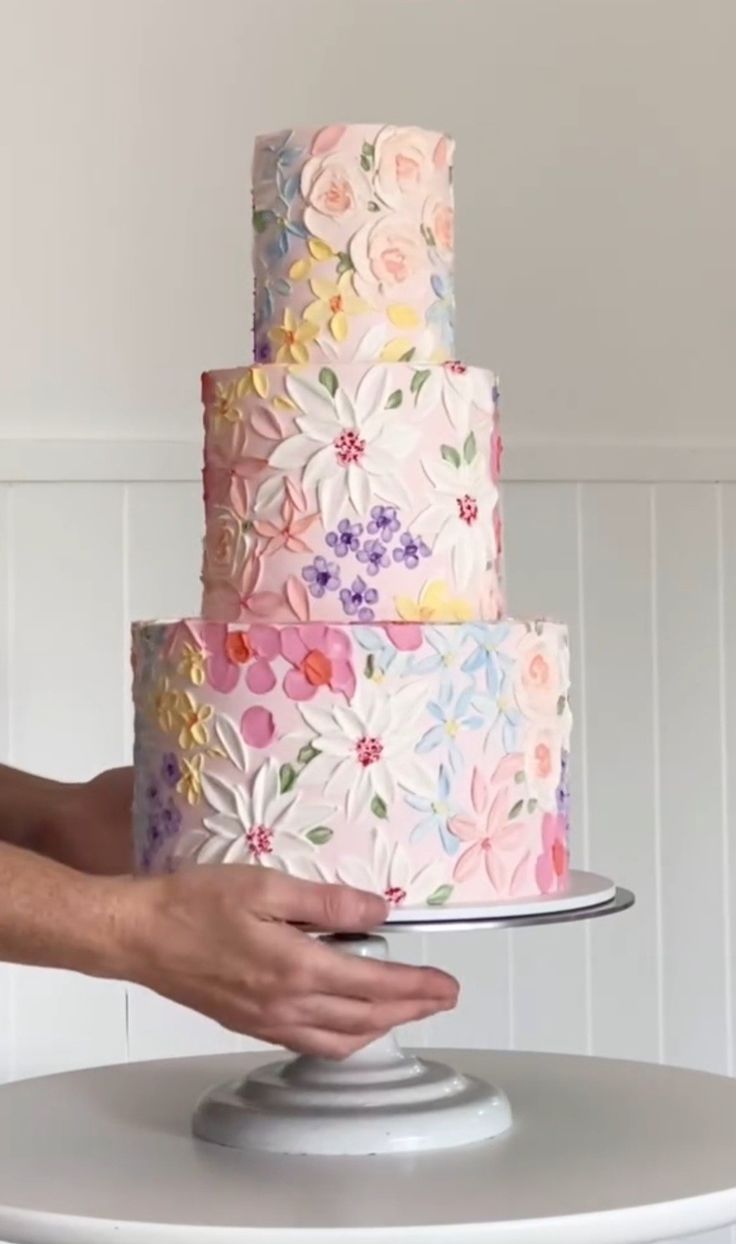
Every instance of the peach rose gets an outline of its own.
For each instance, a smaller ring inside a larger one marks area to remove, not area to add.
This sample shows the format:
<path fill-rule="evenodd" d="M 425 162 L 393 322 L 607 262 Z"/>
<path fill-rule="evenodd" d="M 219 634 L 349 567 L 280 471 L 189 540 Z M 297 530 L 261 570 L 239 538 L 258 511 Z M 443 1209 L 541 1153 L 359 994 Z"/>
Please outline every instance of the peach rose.
<path fill-rule="evenodd" d="M 562 727 L 557 722 L 549 726 L 533 725 L 529 730 L 526 738 L 524 767 L 529 794 L 538 801 L 539 806 L 545 811 L 556 811 L 556 793 L 560 778 L 562 741 Z"/>
<path fill-rule="evenodd" d="M 233 511 L 223 508 L 210 517 L 207 526 L 204 553 L 204 572 L 207 577 L 213 580 L 234 579 L 241 571 L 246 552 L 246 545 L 242 527 L 242 521 Z"/>
<path fill-rule="evenodd" d="M 454 250 L 454 209 L 451 201 L 445 199 L 429 198 L 426 203 L 423 212 L 423 222 L 425 229 L 430 231 L 434 239 L 437 250 L 441 257 L 446 260 L 451 258 Z"/>
<path fill-rule="evenodd" d="M 306 205 L 304 217 L 305 225 L 311 235 L 325 241 L 335 249 L 345 249 L 350 234 L 364 214 L 369 195 L 368 183 L 360 170 L 353 167 L 337 153 L 322 158 L 311 158 L 304 166 L 301 177 L 301 190 Z"/>
<path fill-rule="evenodd" d="M 524 637 L 518 648 L 515 669 L 515 695 L 520 711 L 530 720 L 551 726 L 558 721 L 560 699 L 568 693 L 568 679 L 564 654 L 545 632 L 540 635 L 534 631 Z"/>
<path fill-rule="evenodd" d="M 370 299 L 371 290 L 377 287 L 384 294 L 404 299 L 419 284 L 427 282 L 427 251 L 418 229 L 409 221 L 397 216 L 389 215 L 379 219 L 376 224 L 366 226 L 357 233 L 351 241 L 350 252 L 356 275 L 356 287 L 361 295 Z"/>
<path fill-rule="evenodd" d="M 423 197 L 436 174 L 434 159 L 436 136 L 415 128 L 399 128 L 388 126 L 382 129 L 377 136 L 374 149 L 376 191 L 383 202 L 398 209 L 407 201 Z"/>

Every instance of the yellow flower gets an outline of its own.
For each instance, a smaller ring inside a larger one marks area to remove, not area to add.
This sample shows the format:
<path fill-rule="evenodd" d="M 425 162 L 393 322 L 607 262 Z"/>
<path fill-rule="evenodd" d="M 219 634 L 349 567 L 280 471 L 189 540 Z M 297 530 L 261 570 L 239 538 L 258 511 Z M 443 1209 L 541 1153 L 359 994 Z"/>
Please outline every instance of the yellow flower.
<path fill-rule="evenodd" d="M 173 732 L 177 727 L 180 705 L 180 693 L 171 689 L 168 678 L 164 677 L 159 682 L 153 698 L 153 708 L 160 730 L 167 734 Z"/>
<path fill-rule="evenodd" d="M 425 584 L 417 602 L 407 597 L 395 597 L 395 605 L 399 616 L 403 621 L 424 623 L 431 622 L 463 622 L 472 620 L 473 614 L 471 603 L 461 598 L 450 598 L 447 586 L 443 581 L 437 580 Z"/>
<path fill-rule="evenodd" d="M 242 418 L 242 413 L 238 406 L 238 402 L 253 392 L 263 399 L 268 395 L 268 377 L 264 368 L 254 366 L 246 369 L 239 378 L 226 385 L 216 382 L 213 412 L 215 420 L 223 420 L 233 424 Z"/>
<path fill-rule="evenodd" d="M 272 343 L 278 347 L 276 359 L 277 363 L 282 364 L 294 363 L 299 364 L 306 364 L 309 358 L 308 345 L 316 337 L 318 330 L 317 326 L 306 321 L 298 322 L 290 308 L 286 308 L 284 312 L 283 323 L 269 330 L 269 337 Z"/>
<path fill-rule="evenodd" d="M 193 684 L 199 686 L 204 682 L 205 674 L 205 656 L 201 649 L 196 648 L 189 644 L 184 644 L 178 670 L 181 675 L 188 677 Z"/>
<path fill-rule="evenodd" d="M 336 282 L 314 277 L 310 282 L 310 287 L 317 299 L 304 310 L 304 319 L 319 328 L 327 324 L 334 339 L 339 342 L 346 341 L 349 329 L 348 316 L 365 313 L 370 309 L 367 303 L 356 295 L 352 286 L 352 279 L 350 271 L 345 271 Z"/>
<path fill-rule="evenodd" d="M 189 691 L 180 695 L 178 715 L 179 734 L 178 739 L 179 746 L 184 749 L 191 748 L 197 746 L 203 747 L 209 745 L 209 722 L 213 715 L 213 707 L 205 705 L 197 705 Z"/>
<path fill-rule="evenodd" d="M 177 791 L 184 796 L 190 805 L 194 805 L 199 802 L 202 794 L 202 774 L 204 759 L 203 755 L 199 754 L 190 759 L 182 758 L 181 762 L 182 768 L 182 775 L 177 785 Z"/>

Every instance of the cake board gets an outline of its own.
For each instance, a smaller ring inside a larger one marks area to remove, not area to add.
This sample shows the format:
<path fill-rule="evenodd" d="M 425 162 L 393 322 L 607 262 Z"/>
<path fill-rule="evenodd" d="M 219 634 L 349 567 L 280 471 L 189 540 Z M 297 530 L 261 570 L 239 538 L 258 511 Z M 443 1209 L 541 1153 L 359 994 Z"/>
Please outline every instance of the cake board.
<path fill-rule="evenodd" d="M 508 1131 L 513 1124 L 512 1105 L 503 1089 L 441 1063 L 404 1052 L 392 1032 L 341 1062 L 305 1056 L 264 1063 L 244 1079 L 234 1080 L 208 1090 L 197 1103 L 192 1124 L 195 1137 L 222 1146 L 269 1154 L 330 1157 L 402 1154 L 443 1150 L 492 1140 Z M 509 915 L 509 904 L 497 904 L 498 914 L 460 914 L 454 919 L 428 919 L 425 908 L 413 923 L 388 921 L 381 930 L 390 933 L 506 928 L 560 923 L 621 913 L 633 905 L 635 895 L 594 874 L 574 873 L 571 902 L 564 906 L 555 895 L 546 901 L 537 897 L 513 904 L 516 915 Z M 365 958 L 388 959 L 388 944 L 381 934 L 319 934 L 326 943 Z"/>

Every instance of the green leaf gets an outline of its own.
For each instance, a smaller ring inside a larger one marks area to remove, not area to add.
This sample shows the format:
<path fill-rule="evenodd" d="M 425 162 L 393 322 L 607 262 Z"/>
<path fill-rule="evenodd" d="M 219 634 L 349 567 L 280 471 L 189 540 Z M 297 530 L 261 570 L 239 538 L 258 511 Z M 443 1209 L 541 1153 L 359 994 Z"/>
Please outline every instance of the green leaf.
<path fill-rule="evenodd" d="M 415 353 L 415 347 L 412 347 L 404 353 L 399 359 L 398 361 L 405 362 L 409 362 L 413 357 Z"/>
<path fill-rule="evenodd" d="M 541 620 L 536 620 L 534 624 L 534 631 L 538 636 L 542 636 L 544 629 L 544 622 Z"/>
<path fill-rule="evenodd" d="M 336 273 L 338 277 L 342 275 L 346 272 L 354 270 L 354 266 L 348 252 L 339 252 L 337 256 L 338 262 Z"/>
<path fill-rule="evenodd" d="M 567 702 L 566 696 L 562 695 L 558 698 L 557 707 L 557 713 L 560 717 L 564 712 Z"/>
<path fill-rule="evenodd" d="M 379 204 L 374 201 L 368 201 L 367 206 L 367 211 L 374 213 L 380 210 Z"/>
<path fill-rule="evenodd" d="M 375 795 L 370 805 L 371 811 L 378 819 L 387 819 L 387 806 L 380 796 Z"/>
<path fill-rule="evenodd" d="M 305 766 L 311 762 L 314 758 L 320 754 L 318 749 L 314 748 L 312 744 L 308 743 L 301 747 L 297 755 L 297 762 Z"/>
<path fill-rule="evenodd" d="M 317 826 L 308 831 L 306 835 L 307 839 L 316 846 L 323 846 L 331 840 L 334 831 L 328 827 L 324 826 Z"/>
<path fill-rule="evenodd" d="M 372 679 L 375 671 L 375 659 L 372 653 L 367 656 L 364 673 L 366 678 Z"/>
<path fill-rule="evenodd" d="M 319 381 L 326 389 L 329 392 L 330 396 L 334 398 L 339 385 L 338 379 L 334 371 L 324 366 L 320 371 L 318 377 Z"/>
<path fill-rule="evenodd" d="M 436 247 L 436 240 L 432 231 L 429 227 L 422 225 L 420 231 L 425 243 L 430 247 Z"/>
<path fill-rule="evenodd" d="M 475 437 L 473 432 L 470 432 L 465 440 L 463 448 L 463 454 L 466 464 L 471 464 L 476 455 L 477 447 Z"/>
<path fill-rule="evenodd" d="M 515 804 L 514 804 L 509 813 L 509 820 L 515 819 L 521 812 L 523 808 L 524 804 L 524 800 L 520 800 Z"/>
<path fill-rule="evenodd" d="M 458 452 L 455 448 L 448 445 L 441 445 L 441 455 L 444 461 L 445 461 L 459 469 L 461 462 L 460 456 Z"/>
<path fill-rule="evenodd" d="M 443 906 L 449 899 L 453 892 L 453 886 L 446 884 L 437 888 L 434 892 L 427 900 L 427 905 L 434 907 Z"/>
<path fill-rule="evenodd" d="M 402 404 L 403 394 L 401 390 L 397 389 L 391 393 L 386 403 L 386 409 L 395 409 Z"/>
<path fill-rule="evenodd" d="M 538 805 L 538 800 L 535 798 L 530 798 L 527 803 L 527 810 L 529 814 L 533 814 Z"/>
<path fill-rule="evenodd" d="M 280 767 L 279 774 L 280 791 L 282 794 L 289 791 L 295 784 L 297 777 L 297 773 L 291 764 L 284 764 Z"/>
<path fill-rule="evenodd" d="M 415 405 L 417 404 L 419 396 L 423 387 L 429 378 L 430 374 L 429 369 L 422 369 L 414 372 L 410 386 L 410 390 L 415 396 Z"/>
<path fill-rule="evenodd" d="M 514 779 L 516 783 L 521 783 L 525 781 L 525 772 L 522 770 L 520 770 L 515 773 Z"/>
<path fill-rule="evenodd" d="M 369 171 L 373 166 L 375 155 L 375 150 L 374 145 L 364 142 L 361 149 L 360 164 L 364 171 Z"/>
<path fill-rule="evenodd" d="M 276 220 L 276 216 L 274 212 L 270 210 L 257 210 L 253 212 L 252 221 L 254 230 L 259 234 L 264 232 L 268 227 L 272 223 Z"/>

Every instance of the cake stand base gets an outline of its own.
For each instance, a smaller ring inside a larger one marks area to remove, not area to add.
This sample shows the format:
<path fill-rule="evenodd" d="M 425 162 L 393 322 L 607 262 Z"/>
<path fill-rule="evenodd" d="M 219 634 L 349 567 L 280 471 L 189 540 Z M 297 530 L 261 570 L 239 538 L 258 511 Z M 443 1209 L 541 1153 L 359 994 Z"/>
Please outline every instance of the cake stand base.
<path fill-rule="evenodd" d="M 512 1120 L 510 1105 L 504 1093 L 485 1082 L 463 1074 L 443 1064 L 404 1053 L 391 1033 L 341 1062 L 310 1057 L 283 1060 L 260 1067 L 246 1078 L 211 1089 L 198 1103 L 193 1120 L 194 1136 L 220 1145 L 269 1153 L 324 1156 L 385 1154 L 445 1149 L 491 1139 L 508 1130 Z M 382 936 L 340 937 L 341 949 L 367 957 L 386 958 L 388 948 Z"/>

